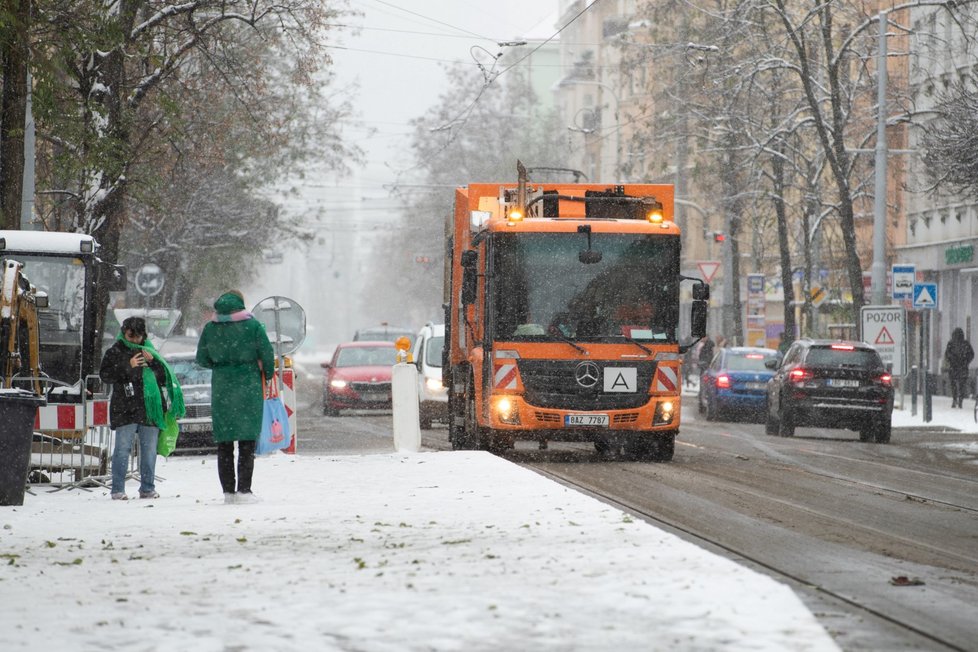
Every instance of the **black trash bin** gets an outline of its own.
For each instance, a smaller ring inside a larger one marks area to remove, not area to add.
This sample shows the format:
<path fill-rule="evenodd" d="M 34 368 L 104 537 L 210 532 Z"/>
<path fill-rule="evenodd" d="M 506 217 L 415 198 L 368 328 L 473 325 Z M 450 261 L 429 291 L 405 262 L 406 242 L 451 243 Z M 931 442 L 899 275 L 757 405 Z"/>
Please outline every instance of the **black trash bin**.
<path fill-rule="evenodd" d="M 0 506 L 10 506 L 23 505 L 26 484 L 29 471 L 34 419 L 37 407 L 46 404 L 46 400 L 27 391 L 16 389 L 0 389 Z"/>

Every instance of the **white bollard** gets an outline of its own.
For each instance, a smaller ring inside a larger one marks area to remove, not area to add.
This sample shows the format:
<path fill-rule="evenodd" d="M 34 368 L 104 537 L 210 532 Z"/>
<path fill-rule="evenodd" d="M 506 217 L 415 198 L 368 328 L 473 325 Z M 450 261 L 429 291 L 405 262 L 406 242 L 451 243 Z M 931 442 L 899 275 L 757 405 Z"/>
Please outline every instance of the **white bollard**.
<path fill-rule="evenodd" d="M 398 452 L 420 452 L 421 436 L 419 418 L 419 405 L 417 372 L 417 367 L 413 364 L 406 362 L 399 362 L 392 367 L 392 399 L 394 448 Z"/>

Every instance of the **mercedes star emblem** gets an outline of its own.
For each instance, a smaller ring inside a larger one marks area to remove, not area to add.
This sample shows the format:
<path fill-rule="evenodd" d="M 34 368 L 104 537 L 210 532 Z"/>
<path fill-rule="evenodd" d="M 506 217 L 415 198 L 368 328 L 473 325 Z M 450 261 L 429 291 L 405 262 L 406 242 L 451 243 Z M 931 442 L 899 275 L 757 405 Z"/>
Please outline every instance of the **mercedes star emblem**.
<path fill-rule="evenodd" d="M 599 374 L 599 368 L 594 362 L 588 361 L 584 361 L 577 365 L 575 372 L 575 379 L 580 386 L 587 388 L 591 388 L 598 382 Z"/>

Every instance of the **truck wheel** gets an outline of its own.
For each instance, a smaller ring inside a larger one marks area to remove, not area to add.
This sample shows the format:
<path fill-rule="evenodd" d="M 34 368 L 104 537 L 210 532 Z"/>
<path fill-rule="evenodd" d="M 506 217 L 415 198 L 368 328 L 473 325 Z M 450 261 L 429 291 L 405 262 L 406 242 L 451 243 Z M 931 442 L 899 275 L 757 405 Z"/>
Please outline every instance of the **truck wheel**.
<path fill-rule="evenodd" d="M 594 447 L 597 453 L 603 456 L 611 456 L 612 452 L 612 447 L 610 443 L 606 440 L 598 440 L 594 442 Z"/>
<path fill-rule="evenodd" d="M 432 419 L 430 415 L 425 414 L 425 412 L 419 410 L 419 421 L 420 429 L 424 430 L 428 430 L 432 429 L 433 425 Z"/>
<path fill-rule="evenodd" d="M 453 443 L 453 449 L 458 450 L 478 450 L 480 442 L 480 435 L 476 417 L 476 410 L 474 386 L 474 380 L 470 377 L 466 385 L 465 393 L 462 398 L 464 405 L 464 418 L 463 427 L 456 432 L 456 437 Z"/>
<path fill-rule="evenodd" d="M 675 434 L 670 434 L 658 438 L 653 444 L 651 456 L 652 461 L 659 462 L 667 462 L 672 460 L 674 456 L 675 444 Z"/>
<path fill-rule="evenodd" d="M 624 442 L 623 451 L 626 460 L 641 461 L 651 458 L 654 444 L 650 439 L 650 435 L 644 434 L 632 435 Z"/>

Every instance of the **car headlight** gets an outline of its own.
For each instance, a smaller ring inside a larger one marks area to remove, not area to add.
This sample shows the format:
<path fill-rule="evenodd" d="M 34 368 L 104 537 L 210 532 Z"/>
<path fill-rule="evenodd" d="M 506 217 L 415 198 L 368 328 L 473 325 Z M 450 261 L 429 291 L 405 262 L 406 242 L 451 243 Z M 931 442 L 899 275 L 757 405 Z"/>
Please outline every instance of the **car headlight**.
<path fill-rule="evenodd" d="M 345 388 L 348 384 L 347 381 L 339 379 L 335 379 L 330 382 L 330 386 L 339 389 Z"/>
<path fill-rule="evenodd" d="M 441 380 L 436 378 L 427 378 L 425 382 L 426 388 L 431 391 L 440 391 L 444 389 L 444 386 Z"/>

